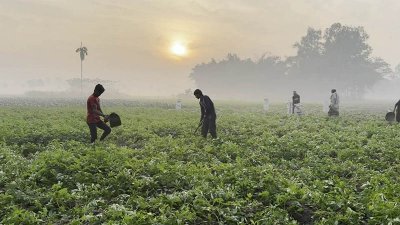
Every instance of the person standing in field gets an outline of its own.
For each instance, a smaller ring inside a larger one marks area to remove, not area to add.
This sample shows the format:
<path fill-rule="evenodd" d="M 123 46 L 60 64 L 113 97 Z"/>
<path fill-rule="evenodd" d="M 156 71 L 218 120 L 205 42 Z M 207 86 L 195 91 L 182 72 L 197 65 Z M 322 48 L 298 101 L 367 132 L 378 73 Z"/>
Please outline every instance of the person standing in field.
<path fill-rule="evenodd" d="M 330 102 L 328 114 L 330 116 L 339 116 L 339 97 L 336 91 L 336 89 L 332 89 L 331 92 Z"/>
<path fill-rule="evenodd" d="M 89 126 L 91 139 L 90 140 L 91 143 L 94 143 L 97 138 L 97 127 L 103 130 L 104 131 L 101 137 L 100 136 L 100 141 L 104 140 L 111 132 L 111 128 L 100 119 L 100 115 L 101 116 L 106 120 L 108 119 L 108 115 L 104 114 L 100 106 L 100 101 L 99 96 L 105 91 L 104 87 L 100 84 L 97 84 L 94 89 L 94 93 L 88 97 L 87 102 L 87 122 L 88 126 Z"/>
<path fill-rule="evenodd" d="M 300 104 L 300 97 L 295 90 L 294 92 L 293 90 L 292 105 L 292 114 L 296 113 L 295 112 L 295 107 L 299 105 L 297 104 Z"/>
<path fill-rule="evenodd" d="M 400 122 L 400 99 L 395 105 L 394 109 L 396 116 L 396 121 L 399 122 Z"/>
<path fill-rule="evenodd" d="M 208 133 L 209 132 L 213 138 L 217 138 L 216 129 L 216 115 L 214 105 L 212 101 L 207 95 L 203 95 L 202 91 L 198 89 L 197 88 L 194 92 L 195 97 L 200 100 L 199 101 L 199 102 L 201 110 L 201 116 L 200 121 L 202 124 L 202 135 L 205 139 L 206 138 Z"/>

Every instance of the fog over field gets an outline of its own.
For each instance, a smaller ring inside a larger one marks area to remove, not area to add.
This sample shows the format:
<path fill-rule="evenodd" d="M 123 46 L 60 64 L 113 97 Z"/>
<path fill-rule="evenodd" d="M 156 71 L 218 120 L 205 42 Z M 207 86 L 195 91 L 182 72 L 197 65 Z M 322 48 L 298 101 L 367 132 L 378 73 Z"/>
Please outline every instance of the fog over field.
<path fill-rule="evenodd" d="M 272 101 L 285 101 L 290 98 L 293 90 L 298 91 L 304 101 L 319 101 L 329 98 L 330 90 L 335 88 L 343 99 L 360 100 L 395 101 L 400 97 L 400 58 L 398 53 L 400 48 L 400 29 L 397 23 L 400 19 L 400 2 L 396 0 L 377 1 L 373 0 L 302 0 L 298 1 L 284 0 L 261 1 L 257 0 L 234 0 L 226 1 L 198 0 L 151 1 L 71 0 L 1 0 L 0 5 L 0 28 L 3 32 L 0 36 L 0 96 L 50 96 L 77 97 L 89 95 L 97 82 L 104 83 L 106 88 L 104 98 L 157 97 L 175 98 L 192 97 L 193 89 L 200 88 L 214 99 L 228 99 L 253 100 L 268 98 Z M 80 56 L 80 47 L 86 47 L 87 51 L 83 60 Z M 81 94 L 81 62 L 83 82 Z"/>

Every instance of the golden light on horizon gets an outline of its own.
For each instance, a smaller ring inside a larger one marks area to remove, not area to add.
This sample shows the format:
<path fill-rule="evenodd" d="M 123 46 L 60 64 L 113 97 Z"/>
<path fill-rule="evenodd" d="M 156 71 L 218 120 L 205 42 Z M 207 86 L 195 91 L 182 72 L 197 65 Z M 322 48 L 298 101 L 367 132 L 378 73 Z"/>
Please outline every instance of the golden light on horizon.
<path fill-rule="evenodd" d="M 180 42 L 175 42 L 171 45 L 170 50 L 170 51 L 173 55 L 182 57 L 186 55 L 187 55 L 187 47 L 183 44 Z"/>

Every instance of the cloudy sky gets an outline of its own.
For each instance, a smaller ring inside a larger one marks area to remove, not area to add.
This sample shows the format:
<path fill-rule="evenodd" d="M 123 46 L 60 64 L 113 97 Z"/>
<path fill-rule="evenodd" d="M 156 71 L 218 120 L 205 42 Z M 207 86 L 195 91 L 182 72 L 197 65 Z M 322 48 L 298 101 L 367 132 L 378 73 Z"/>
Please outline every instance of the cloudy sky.
<path fill-rule="evenodd" d="M 266 53 L 283 57 L 295 54 L 292 45 L 304 35 L 308 27 L 324 29 L 336 22 L 352 26 L 363 26 L 370 36 L 369 43 L 374 50 L 372 55 L 381 57 L 393 66 L 400 64 L 400 0 L 395 0 L 157 0 L 0 0 L 0 77 L 0 94 L 16 94 L 25 90 L 24 81 L 44 78 L 54 88 L 60 88 L 56 81 L 80 77 L 80 57 L 75 51 L 82 41 L 89 51 L 84 63 L 83 76 L 87 78 L 98 78 L 118 81 L 125 93 L 146 96 L 169 96 L 195 86 L 189 77 L 192 68 L 198 63 L 207 62 L 212 58 L 221 59 L 229 53 L 236 53 L 242 58 L 257 58 Z M 171 50 L 172 46 L 177 43 L 177 47 Z"/>

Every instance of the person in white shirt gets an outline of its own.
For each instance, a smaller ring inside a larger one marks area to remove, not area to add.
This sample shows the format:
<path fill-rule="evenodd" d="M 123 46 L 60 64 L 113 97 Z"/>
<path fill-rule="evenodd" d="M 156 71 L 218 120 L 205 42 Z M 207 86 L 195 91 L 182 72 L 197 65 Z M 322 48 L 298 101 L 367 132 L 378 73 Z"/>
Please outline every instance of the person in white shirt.
<path fill-rule="evenodd" d="M 339 97 L 336 91 L 336 89 L 332 89 L 331 92 L 330 102 L 328 114 L 330 116 L 339 116 Z"/>

